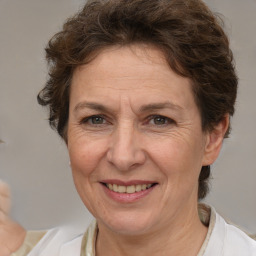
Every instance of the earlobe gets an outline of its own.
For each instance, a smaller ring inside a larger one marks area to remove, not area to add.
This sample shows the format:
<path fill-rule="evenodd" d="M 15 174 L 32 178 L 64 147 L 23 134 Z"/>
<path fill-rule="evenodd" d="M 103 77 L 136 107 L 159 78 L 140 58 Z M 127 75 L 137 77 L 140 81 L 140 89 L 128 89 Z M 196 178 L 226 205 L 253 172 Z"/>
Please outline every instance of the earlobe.
<path fill-rule="evenodd" d="M 210 165 L 216 160 L 220 152 L 223 140 L 226 132 L 229 126 L 229 116 L 228 114 L 223 117 L 223 118 L 214 128 L 213 130 L 208 132 L 206 136 L 205 150 L 203 162 L 203 166 Z"/>

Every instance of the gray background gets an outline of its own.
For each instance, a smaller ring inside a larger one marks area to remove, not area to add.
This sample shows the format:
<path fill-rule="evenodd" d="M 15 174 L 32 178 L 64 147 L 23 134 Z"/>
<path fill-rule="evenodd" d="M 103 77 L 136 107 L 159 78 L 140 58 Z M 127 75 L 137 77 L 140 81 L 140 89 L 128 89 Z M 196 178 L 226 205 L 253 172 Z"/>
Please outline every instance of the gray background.
<path fill-rule="evenodd" d="M 13 197 L 12 216 L 28 229 L 48 228 L 66 223 L 79 223 L 85 227 L 91 217 L 79 199 L 73 184 L 65 145 L 48 126 L 46 112 L 36 103 L 36 95 L 43 85 L 47 77 L 47 72 L 44 57 L 44 48 L 49 38 L 60 29 L 61 25 L 66 18 L 71 15 L 82 5 L 83 0 L 0 0 L 0 137 L 5 143 L 0 145 L 0 177 L 11 185 Z M 226 24 L 226 30 L 230 37 L 240 81 L 236 115 L 232 120 L 233 126 L 231 137 L 224 144 L 221 155 L 213 167 L 213 176 L 211 192 L 206 201 L 212 204 L 221 214 L 250 232 L 256 233 L 256 168 L 254 163 L 256 159 L 256 109 L 255 105 L 256 89 L 256 71 L 255 67 L 256 55 L 256 0 L 206 0 L 212 10 L 222 13 Z"/>

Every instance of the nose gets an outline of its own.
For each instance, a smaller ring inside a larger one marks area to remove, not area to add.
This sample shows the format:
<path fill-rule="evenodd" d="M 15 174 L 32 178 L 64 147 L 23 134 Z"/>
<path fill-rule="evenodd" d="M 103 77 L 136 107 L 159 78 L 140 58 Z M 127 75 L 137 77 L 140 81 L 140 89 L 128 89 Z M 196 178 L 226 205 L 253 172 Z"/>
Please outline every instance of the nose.
<path fill-rule="evenodd" d="M 108 149 L 107 156 L 108 161 L 116 167 L 120 171 L 128 171 L 138 166 L 143 165 L 146 159 L 145 151 L 144 151 L 140 142 L 140 136 L 139 132 L 135 130 L 135 129 L 132 125 L 126 126 L 118 127 L 112 135 L 110 144 Z"/>

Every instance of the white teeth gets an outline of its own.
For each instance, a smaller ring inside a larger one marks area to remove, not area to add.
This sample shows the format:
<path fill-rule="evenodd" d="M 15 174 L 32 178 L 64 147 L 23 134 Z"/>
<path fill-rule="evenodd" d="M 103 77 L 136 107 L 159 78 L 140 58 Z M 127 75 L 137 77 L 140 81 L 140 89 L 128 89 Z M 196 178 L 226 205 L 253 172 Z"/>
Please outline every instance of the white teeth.
<path fill-rule="evenodd" d="M 121 193 L 125 193 L 126 191 L 126 187 L 124 186 L 119 185 L 118 188 L 118 192 Z"/>
<path fill-rule="evenodd" d="M 135 193 L 135 186 L 133 185 L 129 186 L 127 186 L 126 189 L 126 193 Z"/>
<path fill-rule="evenodd" d="M 136 185 L 136 192 L 140 192 L 142 189 L 141 185 Z"/>
<path fill-rule="evenodd" d="M 114 184 L 111 184 L 109 183 L 105 185 L 112 191 L 119 193 L 133 193 L 142 191 L 147 189 L 153 186 L 153 184 L 149 184 L 135 185 L 126 186 Z"/>
<path fill-rule="evenodd" d="M 147 188 L 153 187 L 152 186 L 153 184 L 147 184 Z"/>
<path fill-rule="evenodd" d="M 118 185 L 114 184 L 113 185 L 113 190 L 114 192 L 118 192 Z"/>

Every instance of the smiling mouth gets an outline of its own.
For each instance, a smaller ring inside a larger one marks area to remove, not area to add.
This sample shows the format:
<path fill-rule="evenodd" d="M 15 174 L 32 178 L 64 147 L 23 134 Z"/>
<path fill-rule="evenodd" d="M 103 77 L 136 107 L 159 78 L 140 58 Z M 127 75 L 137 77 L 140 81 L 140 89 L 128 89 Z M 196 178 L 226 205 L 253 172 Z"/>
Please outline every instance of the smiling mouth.
<path fill-rule="evenodd" d="M 130 194 L 143 191 L 148 189 L 156 185 L 158 183 L 144 184 L 131 185 L 127 186 L 122 185 L 107 183 L 103 183 L 103 185 L 107 187 L 110 190 L 117 193 L 125 193 Z"/>

